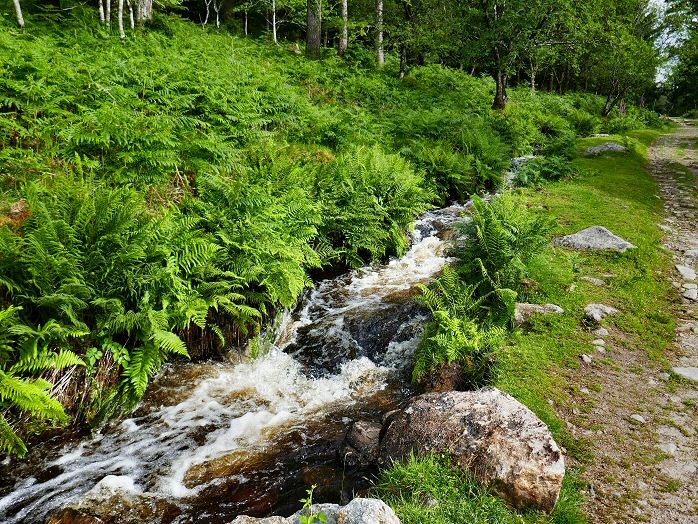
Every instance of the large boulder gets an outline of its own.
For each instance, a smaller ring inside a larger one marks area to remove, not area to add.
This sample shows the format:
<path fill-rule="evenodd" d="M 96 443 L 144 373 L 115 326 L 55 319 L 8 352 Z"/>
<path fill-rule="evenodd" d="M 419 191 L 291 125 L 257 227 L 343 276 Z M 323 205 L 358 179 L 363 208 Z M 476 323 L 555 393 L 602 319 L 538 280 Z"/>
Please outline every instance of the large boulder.
<path fill-rule="evenodd" d="M 614 234 L 606 228 L 601 226 L 594 226 L 585 229 L 574 234 L 556 238 L 552 241 L 555 245 L 580 250 L 590 250 L 607 251 L 624 252 L 630 249 L 637 248 L 633 244 Z"/>
<path fill-rule="evenodd" d="M 352 426 L 348 432 L 341 448 L 343 462 L 348 466 L 367 465 L 373 464 L 377 461 L 378 453 L 379 438 L 382 427 L 382 424 L 366 421 L 356 421 Z"/>
<path fill-rule="evenodd" d="M 356 498 L 344 507 L 334 504 L 317 504 L 308 509 L 301 510 L 290 517 L 286 518 L 276 516 L 263 518 L 256 518 L 245 516 L 239 516 L 230 524 L 300 524 L 300 516 L 315 515 L 324 512 L 328 524 L 401 524 L 399 519 L 391 508 L 382 501 L 377 499 L 361 498 Z"/>
<path fill-rule="evenodd" d="M 485 388 L 474 392 L 429 393 L 412 399 L 405 408 L 396 412 L 387 420 L 380 446 L 379 463 L 387 464 L 394 460 L 407 460 L 412 452 L 419 455 L 448 452 L 457 465 L 471 472 L 479 482 L 490 487 L 493 491 L 517 508 L 534 507 L 550 513 L 558 499 L 565 472 L 564 458 L 546 425 L 527 408 L 509 395 L 494 388 Z"/>

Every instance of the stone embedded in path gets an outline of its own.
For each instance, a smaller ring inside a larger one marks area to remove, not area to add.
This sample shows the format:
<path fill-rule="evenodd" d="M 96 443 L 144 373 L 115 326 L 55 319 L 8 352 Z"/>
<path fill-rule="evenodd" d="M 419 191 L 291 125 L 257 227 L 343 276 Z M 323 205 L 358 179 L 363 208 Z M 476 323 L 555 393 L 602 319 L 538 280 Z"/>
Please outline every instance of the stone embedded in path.
<path fill-rule="evenodd" d="M 592 341 L 592 345 L 602 345 L 602 346 L 606 344 L 605 340 L 601 339 L 596 339 Z"/>
<path fill-rule="evenodd" d="M 672 372 L 681 377 L 685 379 L 693 381 L 698 382 L 698 367 L 673 367 Z"/>
<path fill-rule="evenodd" d="M 236 517 L 230 524 L 300 524 L 300 517 L 324 513 L 328 524 L 397 524 L 401 522 L 392 509 L 381 500 L 366 498 L 355 498 L 350 503 L 343 507 L 336 504 L 316 504 L 307 509 L 301 510 L 287 518 L 276 516 L 261 518 L 256 518 L 243 515 Z"/>
<path fill-rule="evenodd" d="M 521 325 L 529 321 L 532 316 L 537 315 L 561 314 L 565 312 L 560 306 L 553 304 L 541 304 L 517 303 L 515 308 L 514 321 L 516 325 Z"/>
<path fill-rule="evenodd" d="M 550 513 L 558 499 L 565 472 L 564 458 L 546 425 L 525 406 L 509 395 L 494 388 L 485 388 L 477 391 L 464 392 L 430 393 L 412 399 L 405 408 L 396 412 L 386 421 L 380 446 L 380 464 L 388 464 L 395 460 L 408 460 L 411 453 L 420 455 L 449 453 L 456 465 L 470 471 L 478 482 L 491 488 L 493 492 L 502 497 L 518 509 L 533 506 Z"/>
<path fill-rule="evenodd" d="M 606 228 L 601 226 L 592 226 L 574 234 L 555 238 L 553 241 L 554 245 L 581 250 L 597 250 L 604 251 L 624 252 L 630 249 L 637 248 L 633 244 L 614 234 Z"/>
<path fill-rule="evenodd" d="M 628 148 L 616 142 L 610 142 L 610 141 L 603 144 L 589 148 L 585 152 L 586 155 L 595 155 L 606 152 L 629 152 Z"/>
<path fill-rule="evenodd" d="M 602 337 L 609 336 L 609 333 L 607 329 L 605 328 L 599 328 L 592 331 L 592 333 L 593 335 Z"/>
<path fill-rule="evenodd" d="M 698 301 L 698 289 L 686 289 L 682 294 L 683 297 L 690 300 L 694 301 Z"/>
<path fill-rule="evenodd" d="M 592 360 L 593 362 L 593 357 L 589 355 L 585 354 L 582 354 L 580 358 L 587 364 L 591 364 Z"/>
<path fill-rule="evenodd" d="M 696 280 L 697 276 L 695 270 L 687 266 L 678 264 L 675 266 L 681 277 L 685 280 L 692 281 Z"/>
<path fill-rule="evenodd" d="M 646 422 L 645 418 L 638 414 L 634 414 L 630 416 L 630 419 L 640 424 L 645 424 Z"/>
<path fill-rule="evenodd" d="M 580 280 L 587 282 L 600 287 L 602 286 L 606 286 L 606 282 L 603 280 L 598 278 L 585 276 L 581 276 Z"/>
<path fill-rule="evenodd" d="M 590 304 L 585 307 L 584 313 L 587 319 L 595 322 L 599 322 L 609 315 L 613 315 L 619 313 L 619 310 L 613 307 L 602 304 Z"/>

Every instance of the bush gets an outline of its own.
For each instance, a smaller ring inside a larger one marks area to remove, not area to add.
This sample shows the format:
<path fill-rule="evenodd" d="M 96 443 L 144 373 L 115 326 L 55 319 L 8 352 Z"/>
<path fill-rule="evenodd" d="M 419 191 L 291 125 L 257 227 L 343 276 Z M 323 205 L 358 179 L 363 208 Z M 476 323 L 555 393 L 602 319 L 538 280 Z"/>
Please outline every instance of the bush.
<path fill-rule="evenodd" d="M 521 204 L 516 204 L 510 195 L 503 195 L 488 202 L 476 197 L 474 206 L 475 210 L 471 220 L 460 224 L 458 228 L 463 237 L 454 253 L 458 258 L 457 269 L 463 280 L 476 286 L 475 296 L 483 299 L 482 306 L 487 310 L 489 322 L 506 323 L 511 321 L 517 291 L 521 289 L 521 283 L 527 272 L 525 265 L 548 245 L 547 233 L 552 229 L 551 221 L 529 211 Z"/>
<path fill-rule="evenodd" d="M 576 174 L 575 170 L 567 159 L 559 156 L 535 157 L 527 162 L 516 171 L 513 182 L 515 186 L 524 187 L 540 186 L 543 182 L 550 181 L 557 181 L 570 178 Z"/>

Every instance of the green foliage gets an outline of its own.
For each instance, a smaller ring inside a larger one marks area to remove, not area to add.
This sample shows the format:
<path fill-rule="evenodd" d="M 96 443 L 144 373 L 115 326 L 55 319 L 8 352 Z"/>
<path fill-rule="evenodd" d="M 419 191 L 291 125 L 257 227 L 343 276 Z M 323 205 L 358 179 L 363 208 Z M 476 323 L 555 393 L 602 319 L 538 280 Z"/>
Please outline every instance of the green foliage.
<path fill-rule="evenodd" d="M 460 280 L 454 270 L 447 267 L 442 276 L 429 286 L 420 285 L 422 294 L 417 301 L 429 309 L 434 318 L 426 325 L 424 337 L 417 350 L 413 371 L 413 380 L 417 381 L 428 373 L 457 361 L 462 367 L 469 387 L 476 388 L 486 384 L 491 377 L 493 361 L 493 352 L 505 332 L 499 327 L 485 327 L 481 325 L 484 306 L 487 297 L 476 297 L 477 286 L 468 284 Z"/>
<path fill-rule="evenodd" d="M 306 491 L 307 497 L 300 500 L 301 503 L 303 503 L 303 510 L 307 510 L 309 514 L 305 515 L 299 517 L 299 521 L 303 524 L 313 524 L 319 521 L 324 523 L 327 522 L 327 515 L 321 512 L 315 514 L 310 512 L 313 505 L 313 493 L 316 487 L 314 484 L 311 488 Z"/>
<path fill-rule="evenodd" d="M 515 202 L 510 195 L 506 194 L 487 202 L 475 196 L 475 212 L 470 220 L 461 224 L 459 229 L 464 238 L 456 251 L 459 273 L 466 282 L 476 283 L 478 297 L 488 297 L 493 318 L 505 318 L 513 313 L 511 294 L 521 289 L 521 283 L 527 272 L 526 265 L 531 259 L 545 248 L 548 242 L 547 235 L 553 226 L 548 219 L 528 210 L 520 203 Z"/>
<path fill-rule="evenodd" d="M 532 158 L 517 170 L 513 181 L 514 185 L 521 187 L 536 187 L 547 181 L 557 181 L 570 178 L 576 174 L 576 170 L 566 158 L 554 156 Z"/>
<path fill-rule="evenodd" d="M 84 362 L 69 349 L 69 339 L 85 334 L 63 328 L 52 320 L 41 326 L 33 328 L 22 322 L 18 315 L 22 308 L 11 306 L 0 310 L 0 451 L 15 454 L 21 457 L 27 452 L 26 446 L 11 422 L 19 417 L 27 415 L 33 420 L 46 420 L 59 423 L 65 422 L 67 417 L 61 404 L 52 393 L 53 384 L 41 375 L 47 372 L 54 372 L 74 366 L 83 366 Z"/>

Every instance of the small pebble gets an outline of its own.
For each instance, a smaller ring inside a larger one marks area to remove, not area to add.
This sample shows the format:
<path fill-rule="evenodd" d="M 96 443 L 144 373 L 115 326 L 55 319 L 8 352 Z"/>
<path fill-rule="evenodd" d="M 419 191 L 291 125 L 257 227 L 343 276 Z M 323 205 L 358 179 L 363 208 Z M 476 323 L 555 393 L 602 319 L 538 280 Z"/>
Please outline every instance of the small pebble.
<path fill-rule="evenodd" d="M 605 340 L 601 339 L 596 339 L 592 341 L 593 346 L 594 345 L 604 345 L 606 344 Z"/>
<path fill-rule="evenodd" d="M 591 363 L 593 359 L 590 355 L 584 354 L 583 355 L 582 353 L 581 358 L 586 364 L 590 364 Z"/>
<path fill-rule="evenodd" d="M 662 380 L 666 380 L 665 381 L 670 379 L 670 374 L 665 372 L 663 372 L 659 374 L 659 378 Z"/>
<path fill-rule="evenodd" d="M 577 285 L 575 284 L 571 284 L 568 288 L 568 290 L 566 291 L 570 292 L 570 293 L 575 291 L 577 287 Z"/>
<path fill-rule="evenodd" d="M 638 414 L 634 414 L 630 416 L 630 420 L 631 419 L 641 424 L 645 424 L 646 422 L 645 418 Z"/>
<path fill-rule="evenodd" d="M 603 346 L 595 346 L 595 350 L 598 352 L 602 353 L 606 353 L 606 348 Z"/>
<path fill-rule="evenodd" d="M 607 336 L 610 334 L 606 328 L 599 328 L 592 331 L 592 333 L 593 335 L 602 337 Z"/>
<path fill-rule="evenodd" d="M 590 394 L 590 390 L 588 388 L 584 387 L 582 387 L 581 389 L 580 387 L 580 392 L 584 394 Z"/>

